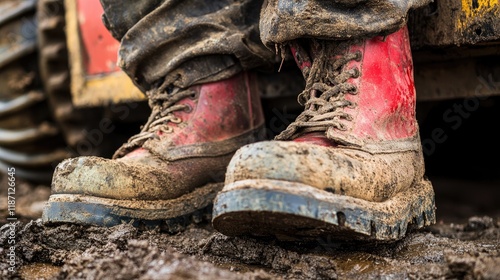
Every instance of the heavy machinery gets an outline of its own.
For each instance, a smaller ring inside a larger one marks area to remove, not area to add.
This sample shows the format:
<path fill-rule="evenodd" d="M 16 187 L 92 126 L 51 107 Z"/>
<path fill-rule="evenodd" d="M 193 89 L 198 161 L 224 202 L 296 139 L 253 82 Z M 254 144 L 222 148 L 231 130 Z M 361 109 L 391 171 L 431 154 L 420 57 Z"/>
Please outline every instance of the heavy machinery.
<path fill-rule="evenodd" d="M 100 21 L 102 9 L 98 0 L 85 1 L 41 0 L 0 0 L 0 168 L 5 171 L 9 167 L 15 167 L 17 176 L 26 180 L 44 183 L 50 182 L 53 170 L 57 163 L 68 157 L 83 155 L 110 156 L 117 147 L 138 129 L 141 117 L 148 114 L 142 95 L 126 75 L 116 67 L 116 54 L 119 43 L 111 37 Z M 110 92 L 120 92 L 120 99 L 113 98 Z M 78 20 L 83 21 L 83 16 L 87 16 L 85 23 L 80 25 Z M 127 97 L 136 103 L 127 105 Z M 78 19 L 76 12 L 77 7 L 81 10 Z M 129 114 L 133 108 L 139 114 Z"/>
<path fill-rule="evenodd" d="M 67 156 L 90 155 L 110 156 L 115 149 L 132 134 L 136 132 L 149 115 L 144 96 L 116 65 L 119 42 L 113 39 L 101 21 L 102 8 L 98 0 L 0 0 L 0 168 L 4 170 L 9 166 L 16 166 L 18 176 L 28 180 L 48 182 L 55 165 Z M 428 5 L 410 13 L 409 22 L 414 58 L 417 99 L 421 104 L 417 108 L 420 120 L 433 123 L 427 117 L 436 103 L 448 100 L 461 100 L 472 102 L 500 94 L 500 2 L 496 0 L 436 0 Z M 261 78 L 262 98 L 270 126 L 278 127 L 286 125 L 295 110 L 299 110 L 294 98 L 302 86 L 300 79 L 290 79 L 287 83 L 279 82 L 270 74 Z M 423 145 L 430 155 L 443 138 L 441 127 L 434 125 L 427 129 L 424 123 Z M 454 125 L 460 115 L 453 111 L 450 115 L 437 116 L 443 118 L 450 117 L 450 122 L 444 121 L 443 125 Z"/>
<path fill-rule="evenodd" d="M 31 180 L 40 180 L 44 181 L 50 178 L 51 164 L 59 161 L 70 155 L 64 149 L 65 143 L 61 132 L 54 120 L 49 107 L 48 97 L 44 90 L 38 64 L 36 1 L 0 1 L 0 141 L 0 168 L 5 171 L 9 167 L 15 167 L 17 176 Z"/>

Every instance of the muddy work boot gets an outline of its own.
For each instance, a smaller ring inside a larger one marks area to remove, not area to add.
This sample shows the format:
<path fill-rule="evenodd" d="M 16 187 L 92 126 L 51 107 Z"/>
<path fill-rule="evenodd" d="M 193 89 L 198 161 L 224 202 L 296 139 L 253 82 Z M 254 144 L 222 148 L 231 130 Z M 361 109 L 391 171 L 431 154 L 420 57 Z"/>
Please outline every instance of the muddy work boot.
<path fill-rule="evenodd" d="M 369 40 L 344 42 L 312 41 L 291 42 L 289 46 L 306 79 L 306 89 L 299 96 L 299 101 L 306 107 L 295 121 L 274 140 L 245 145 L 235 154 L 227 169 L 225 185 L 214 201 L 212 224 L 216 230 L 232 236 L 247 234 L 258 236 L 273 236 L 285 240 L 300 240 L 325 238 L 344 240 L 392 241 L 404 237 L 410 227 L 418 228 L 435 223 L 434 191 L 431 184 L 424 176 L 424 163 L 415 112 L 416 96 L 413 78 L 413 69 L 407 29 L 403 29 L 386 37 L 376 37 Z"/>
<path fill-rule="evenodd" d="M 47 224 L 61 223 L 65 222 L 89 225 L 112 226 L 122 223 L 132 223 L 137 226 L 159 227 L 174 232 L 193 219 L 199 220 L 204 208 L 209 220 L 213 199 L 223 185 L 224 175 L 227 165 L 235 151 L 243 145 L 254 142 L 265 124 L 254 75 L 244 72 L 226 80 L 193 86 L 185 90 L 174 88 L 159 89 L 148 93 L 152 114 L 140 133 L 134 136 L 116 152 L 112 160 L 96 157 L 82 157 L 67 159 L 58 165 L 53 176 L 52 185 L 52 194 L 43 213 L 43 221 Z"/>

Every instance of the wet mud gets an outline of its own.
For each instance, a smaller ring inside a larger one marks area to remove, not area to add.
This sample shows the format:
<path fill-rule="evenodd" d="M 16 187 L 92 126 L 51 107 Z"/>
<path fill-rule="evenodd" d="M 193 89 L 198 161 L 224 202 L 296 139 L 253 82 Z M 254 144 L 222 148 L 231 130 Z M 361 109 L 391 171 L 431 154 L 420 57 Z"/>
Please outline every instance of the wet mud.
<path fill-rule="evenodd" d="M 47 227 L 37 218 L 39 206 L 33 206 L 31 216 L 20 214 L 29 212 L 21 209 L 30 204 L 26 202 L 18 211 L 19 220 L 15 224 L 15 272 L 9 272 L 9 235 L 12 228 L 3 218 L 0 230 L 0 279 L 7 279 L 500 279 L 500 223 L 496 216 L 472 216 L 460 223 L 439 222 L 435 225 L 412 233 L 399 242 L 387 244 L 359 243 L 348 244 L 326 238 L 306 243 L 294 242 L 281 242 L 270 239 L 227 237 L 213 230 L 209 222 L 190 226 L 180 233 L 173 235 L 155 230 L 140 230 L 126 223 L 110 228 L 89 227 L 69 224 Z M 19 184 L 18 190 L 30 195 L 38 188 L 47 191 L 48 187 Z M 27 195 L 32 201 L 31 205 L 43 204 L 45 193 L 39 190 L 39 196 Z M 5 209 L 1 209 L 4 218 Z"/>
<path fill-rule="evenodd" d="M 39 219 L 25 223 L 17 222 L 16 273 L 8 273 L 8 266 L 6 237 L 10 228 L 7 224 L 2 227 L 0 241 L 2 245 L 0 267 L 2 279 L 378 279 L 385 276 L 394 279 L 500 279 L 500 224 L 489 217 L 472 217 L 467 224 L 440 224 L 412 234 L 403 240 L 393 244 L 344 244 L 327 239 L 305 244 L 295 243 L 280 243 L 273 240 L 227 237 L 212 230 L 209 224 L 193 225 L 175 236 L 155 231 L 140 231 L 130 225 L 125 224 L 109 228 L 88 227 L 73 225 L 63 225 L 55 227 L 44 227 Z"/>

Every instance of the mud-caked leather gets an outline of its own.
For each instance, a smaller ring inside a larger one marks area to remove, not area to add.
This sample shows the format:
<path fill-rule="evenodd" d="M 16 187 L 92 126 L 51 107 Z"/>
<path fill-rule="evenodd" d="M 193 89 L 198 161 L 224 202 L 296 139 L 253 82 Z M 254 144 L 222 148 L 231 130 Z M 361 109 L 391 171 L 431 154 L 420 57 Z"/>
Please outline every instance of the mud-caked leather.
<path fill-rule="evenodd" d="M 224 189 L 217 195 L 214 206 L 213 224 L 216 229 L 228 235 L 252 234 L 257 235 L 274 235 L 281 238 L 303 238 L 330 235 L 345 239 L 397 240 L 405 235 L 409 226 L 421 227 L 435 222 L 433 189 L 429 181 L 424 178 L 424 162 L 415 113 L 416 95 L 413 78 L 413 68 L 407 28 L 403 29 L 386 37 L 377 37 L 367 40 L 342 42 L 331 48 L 332 42 L 311 44 L 309 54 L 294 43 L 290 44 L 292 52 L 307 81 L 318 67 L 329 73 L 306 89 L 303 101 L 305 108 L 303 114 L 274 140 L 245 145 L 233 157 L 228 167 Z M 318 59 L 330 59 L 332 63 L 318 63 Z M 331 52 L 325 51 L 325 46 L 330 47 Z M 314 52 L 320 48 L 324 53 Z"/>
<path fill-rule="evenodd" d="M 161 221 L 186 215 L 210 205 L 216 193 L 220 190 L 227 165 L 236 150 L 246 144 L 255 142 L 264 124 L 264 120 L 254 74 L 244 72 L 225 80 L 193 86 L 185 90 L 167 90 L 148 95 L 150 104 L 153 108 L 153 114 L 141 132 L 120 148 L 111 159 L 90 156 L 67 159 L 58 165 L 53 176 L 52 185 L 52 193 L 42 219 L 47 223 L 68 222 L 109 226 L 132 220 Z"/>

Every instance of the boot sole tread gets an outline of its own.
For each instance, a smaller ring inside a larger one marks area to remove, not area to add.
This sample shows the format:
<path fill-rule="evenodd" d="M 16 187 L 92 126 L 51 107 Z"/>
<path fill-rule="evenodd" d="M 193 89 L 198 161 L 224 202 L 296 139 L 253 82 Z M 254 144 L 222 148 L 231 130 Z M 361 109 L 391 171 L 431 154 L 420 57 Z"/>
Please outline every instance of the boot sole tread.
<path fill-rule="evenodd" d="M 211 220 L 212 203 L 215 196 L 223 187 L 222 183 L 210 184 L 196 189 L 192 192 L 175 199 L 167 200 L 123 200 L 76 194 L 55 194 L 50 196 L 42 215 L 42 222 L 46 225 L 55 225 L 69 223 L 85 225 L 110 227 L 125 223 L 129 223 L 141 229 L 150 229 L 159 228 L 163 231 L 174 233 L 181 231 L 191 223 L 199 223 Z"/>
<path fill-rule="evenodd" d="M 433 188 L 428 180 L 423 179 L 419 183 L 389 199 L 383 202 L 371 202 L 365 200 L 327 192 L 303 184 L 283 181 L 269 180 L 248 180 L 240 181 L 227 185 L 214 201 L 212 224 L 214 228 L 226 235 L 235 236 L 245 235 L 262 236 L 273 236 L 281 240 L 303 240 L 323 238 L 343 240 L 392 241 L 399 240 L 412 230 L 421 228 L 435 223 L 435 205 Z"/>

